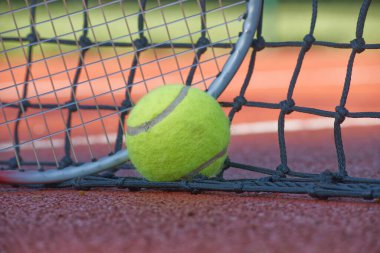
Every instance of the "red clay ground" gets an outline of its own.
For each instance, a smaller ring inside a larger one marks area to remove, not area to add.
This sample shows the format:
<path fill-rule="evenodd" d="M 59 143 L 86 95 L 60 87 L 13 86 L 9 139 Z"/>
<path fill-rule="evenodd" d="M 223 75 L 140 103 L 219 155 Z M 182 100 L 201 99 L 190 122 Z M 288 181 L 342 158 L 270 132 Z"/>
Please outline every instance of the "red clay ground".
<path fill-rule="evenodd" d="M 288 196 L 249 194 L 238 195 L 218 193 L 194 195 L 186 193 L 144 192 L 132 193 L 121 190 L 99 190 L 87 192 L 67 190 L 51 191 L 26 191 L 3 190 L 1 196 L 2 205 L 1 212 L 1 233 L 0 246 L 3 253 L 20 252 L 180 252 L 337 252 L 379 252 L 380 244 L 378 237 L 380 231 L 379 222 L 380 208 L 378 203 L 355 203 L 348 201 L 320 201 L 307 198 L 293 198 Z"/>
<path fill-rule="evenodd" d="M 334 252 L 380 252 L 380 241 L 377 237 L 380 233 L 380 204 L 375 201 L 366 201 L 358 199 L 331 199 L 327 201 L 317 200 L 301 195 L 247 193 L 241 194 L 215 193 L 203 193 L 195 196 L 189 193 L 152 191 L 132 192 L 116 189 L 98 189 L 89 191 L 65 190 L 35 190 L 4 187 L 0 189 L 0 253 L 27 252 L 166 252 L 245 252 Z M 335 168 L 336 164 L 331 130 L 287 133 L 287 137 L 290 165 L 296 169 L 316 172 Z M 365 128 L 347 128 L 343 131 L 349 171 L 354 175 L 380 178 L 380 144 L 379 127 L 367 127 Z M 234 137 L 230 150 L 233 159 L 240 162 L 247 162 L 265 166 L 275 166 L 278 162 L 275 134 L 257 135 Z"/>
<path fill-rule="evenodd" d="M 367 201 L 356 199 L 333 199 L 326 201 L 316 200 L 307 196 L 249 193 L 242 194 L 208 193 L 193 195 L 188 193 L 151 191 L 133 192 L 116 189 L 98 189 L 84 192 L 73 190 L 35 190 L 2 186 L 0 190 L 0 253 L 43 252 L 166 252 L 240 252 L 245 253 L 296 252 L 354 252 L 380 252 L 380 204 L 375 201 Z M 294 95 L 297 105 L 333 110 L 339 101 L 350 51 L 345 49 L 332 55 L 332 49 L 318 50 L 313 48 L 306 56 Z M 298 54 L 298 49 L 285 52 L 278 50 L 265 50 L 259 53 L 253 81 L 246 94 L 249 100 L 276 102 L 285 99 L 288 86 Z M 307 132 L 294 132 L 286 134 L 289 162 L 290 167 L 295 170 L 311 172 L 320 172 L 327 169 L 335 170 L 337 166 L 332 129 Z M 359 128 L 343 128 L 343 135 L 349 173 L 354 176 L 380 178 L 380 126 Z M 365 111 L 379 111 L 379 60 L 378 53 L 368 50 L 356 58 L 347 108 L 352 112 Z M 234 136 L 229 151 L 232 160 L 275 169 L 279 162 L 277 134 Z M 261 109 L 245 110 L 238 113 L 234 123 L 276 120 L 279 113 Z M 52 76 L 58 88 L 68 87 L 56 94 L 64 103 L 70 93 L 67 74 Z M 117 101 L 121 101 L 125 83 L 120 73 L 110 77 Z M 221 97 L 222 101 L 231 101 L 238 92 L 240 85 L 231 85 Z M 91 82 L 97 95 L 108 92 L 104 78 Z M 91 78 L 104 74 L 99 63 L 85 67 Z M 51 79 L 41 78 L 36 82 L 39 93 L 51 88 Z M 1 72 L 1 85 L 3 89 L 13 82 L 10 72 Z M 230 178 L 258 176 L 236 170 L 230 170 L 225 175 Z M 55 131 L 60 130 L 59 115 L 53 112 L 48 115 L 53 123 L 50 127 Z M 33 138 L 46 134 L 46 126 L 33 124 Z M 15 88 L 3 90 L 2 95 L 11 101 L 17 100 Z M 63 68 L 58 60 L 48 61 L 50 71 L 55 73 Z M 37 65 L 32 71 L 34 79 L 49 74 Z M 91 97 L 88 84 L 84 81 L 80 88 L 83 97 Z M 149 75 L 152 84 L 158 82 L 154 78 L 159 72 L 147 65 Z M 24 68 L 14 69 L 17 81 L 22 82 Z M 8 112 L 8 117 L 14 117 L 15 110 L 10 109 L 0 115 L 0 122 Z M 113 102 L 108 94 L 98 98 L 100 102 Z M 0 137 L 0 143 L 11 140 L 7 130 L 3 127 L 7 134 Z M 136 87 L 134 91 L 135 99 L 142 96 L 144 92 Z M 106 66 L 111 70 L 117 69 L 116 63 L 110 60 Z M 178 82 L 178 77 L 168 75 L 167 83 Z M 123 68 L 130 66 L 131 56 L 123 60 Z M 244 76 L 238 74 L 233 83 L 241 84 Z M 289 118 L 305 118 L 304 114 L 294 113 Z M 73 68 L 78 57 L 74 55 L 69 61 Z M 44 102 L 54 101 L 54 97 L 42 96 Z M 87 125 L 94 135 L 100 131 Z M 183 56 L 188 63 L 192 62 L 192 57 Z M 212 69 L 206 64 L 203 68 L 207 72 Z M 44 156 L 50 156 L 46 149 L 42 149 Z M 203 78 L 198 75 L 194 77 L 198 81 Z M 90 115 L 85 121 L 99 115 Z M 141 81 L 141 76 L 137 73 L 136 79 Z M 36 91 L 31 90 L 29 95 L 33 96 Z M 89 57 L 90 62 L 99 59 Z M 241 69 L 248 67 L 246 61 Z M 76 151 L 86 153 L 84 148 Z M 165 62 L 166 66 L 171 67 L 170 62 Z M 41 121 L 41 117 L 30 120 Z M 149 56 L 142 54 L 148 61 Z"/>

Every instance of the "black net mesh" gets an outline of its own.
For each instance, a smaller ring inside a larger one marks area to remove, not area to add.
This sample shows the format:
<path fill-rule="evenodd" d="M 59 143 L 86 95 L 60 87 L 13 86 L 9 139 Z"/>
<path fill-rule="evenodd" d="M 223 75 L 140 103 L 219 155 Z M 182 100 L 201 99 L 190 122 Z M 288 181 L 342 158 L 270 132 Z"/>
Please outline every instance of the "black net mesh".
<path fill-rule="evenodd" d="M 136 100 L 157 84 L 179 82 L 206 89 L 218 74 L 238 38 L 246 1 L 229 2 L 200 0 L 188 3 L 184 1 L 170 2 L 142 0 L 130 5 L 121 1 L 98 2 L 85 0 L 80 6 L 52 1 L 34 1 L 13 8 L 8 1 L 9 11 L 1 13 L 14 26 L 1 33 L 1 69 L 2 81 L 0 93 L 1 134 L 0 163 L 2 170 L 37 170 L 64 169 L 68 166 L 80 166 L 83 162 L 94 161 L 103 156 L 110 155 L 124 148 L 125 121 Z M 317 23 L 318 1 L 313 0 L 310 30 L 301 41 L 268 42 L 263 36 L 263 14 L 252 45 L 247 68 L 239 71 L 245 71 L 245 78 L 241 84 L 239 94 L 231 101 L 220 101 L 221 105 L 227 109 L 231 122 L 240 110 L 250 107 L 278 110 L 278 139 L 281 163 L 275 168 L 265 168 L 226 159 L 224 173 L 231 167 L 259 173 L 261 177 L 252 179 L 229 179 L 221 175 L 213 179 L 195 178 L 191 181 L 156 183 L 137 177 L 116 176 L 119 170 L 133 169 L 130 163 L 98 175 L 77 178 L 61 183 L 48 185 L 50 187 L 74 187 L 83 188 L 114 186 L 136 190 L 144 188 L 153 188 L 187 190 L 195 193 L 205 190 L 215 190 L 239 192 L 254 191 L 305 193 L 318 197 L 341 196 L 372 198 L 380 196 L 380 179 L 351 177 L 346 168 L 345 152 L 342 139 L 341 125 L 346 118 L 380 118 L 380 112 L 351 112 L 346 106 L 356 56 L 366 50 L 380 50 L 380 43 L 367 44 L 362 35 L 371 1 L 363 1 L 357 18 L 356 35 L 348 44 L 317 40 L 313 34 Z M 286 149 L 285 128 L 286 115 L 296 112 L 334 119 L 334 137 L 338 170 L 326 170 L 321 173 L 301 172 L 289 168 Z M 318 46 L 338 49 L 352 49 L 347 62 L 347 69 L 340 100 L 334 111 L 298 106 L 292 98 L 304 60 L 312 46 Z M 248 100 L 246 94 L 249 85 L 255 85 L 254 77 L 256 56 L 266 48 L 299 47 L 298 57 L 285 99 L 277 103 L 272 103 Z M 12 60 L 13 53 L 22 55 L 26 62 L 22 63 Z M 164 13 L 170 9 L 183 18 Z M 17 22 L 23 14 L 29 22 Z M 157 34 L 163 33 L 169 36 L 158 40 Z M 39 13 L 44 11 L 45 18 L 39 18 Z M 216 40 L 215 34 L 225 34 Z M 61 65 L 56 70 L 53 65 Z M 217 23 L 213 14 L 219 18 Z"/>

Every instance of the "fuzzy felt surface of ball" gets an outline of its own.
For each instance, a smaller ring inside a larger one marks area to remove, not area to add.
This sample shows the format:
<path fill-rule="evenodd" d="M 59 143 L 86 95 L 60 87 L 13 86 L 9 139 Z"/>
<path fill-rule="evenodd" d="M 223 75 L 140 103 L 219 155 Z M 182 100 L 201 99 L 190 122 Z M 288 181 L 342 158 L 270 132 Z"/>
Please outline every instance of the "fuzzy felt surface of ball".
<path fill-rule="evenodd" d="M 139 173 L 149 181 L 173 181 L 190 179 L 199 173 L 205 176 L 210 177 L 217 175 L 221 170 L 227 155 L 227 149 L 230 139 L 230 123 L 218 102 L 204 91 L 184 85 L 164 85 L 151 91 L 138 101 L 129 116 L 127 122 L 126 145 L 128 150 L 129 158 Z"/>

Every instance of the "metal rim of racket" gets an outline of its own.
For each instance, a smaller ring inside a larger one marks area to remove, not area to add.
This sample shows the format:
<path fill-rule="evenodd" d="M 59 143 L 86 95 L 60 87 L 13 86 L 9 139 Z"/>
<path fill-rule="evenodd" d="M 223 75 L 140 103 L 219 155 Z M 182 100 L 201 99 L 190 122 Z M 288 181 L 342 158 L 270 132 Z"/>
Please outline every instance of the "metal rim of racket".
<path fill-rule="evenodd" d="M 127 161 L 128 161 L 128 150 L 126 149 L 117 152 L 113 155 L 101 158 L 97 161 L 84 163 L 80 166 L 71 166 L 60 170 L 36 171 L 29 171 L 7 170 L 0 171 L 0 183 L 13 184 L 43 184 L 59 182 L 71 179 L 76 177 L 80 177 L 101 172 L 110 168 L 119 166 Z M 212 96 L 216 98 L 223 92 L 238 70 L 241 63 L 245 57 L 250 47 L 259 22 L 262 4 L 262 0 L 248 0 L 246 6 L 246 17 L 243 26 L 242 32 L 236 43 L 233 51 L 226 62 L 220 74 L 211 84 L 207 92 Z"/>

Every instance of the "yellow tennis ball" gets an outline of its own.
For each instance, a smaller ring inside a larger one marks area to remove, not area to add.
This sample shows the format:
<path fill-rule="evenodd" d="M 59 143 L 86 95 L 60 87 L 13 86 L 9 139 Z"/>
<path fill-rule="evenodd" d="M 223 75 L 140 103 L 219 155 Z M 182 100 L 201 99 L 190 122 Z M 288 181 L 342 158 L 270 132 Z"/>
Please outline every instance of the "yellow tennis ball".
<path fill-rule="evenodd" d="M 151 181 L 173 181 L 190 178 L 199 173 L 208 177 L 214 176 L 220 172 L 227 155 L 227 149 L 230 139 L 229 121 L 217 101 L 205 92 L 198 89 L 182 85 L 165 85 L 151 91 L 140 100 L 133 109 L 128 118 L 127 123 L 126 143 L 130 160 L 142 176 Z"/>

